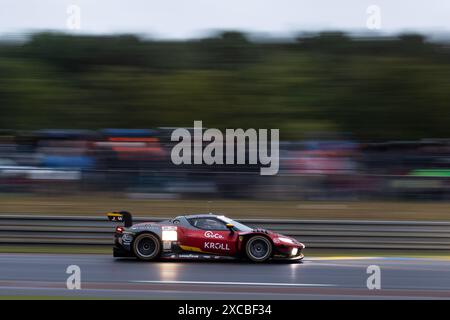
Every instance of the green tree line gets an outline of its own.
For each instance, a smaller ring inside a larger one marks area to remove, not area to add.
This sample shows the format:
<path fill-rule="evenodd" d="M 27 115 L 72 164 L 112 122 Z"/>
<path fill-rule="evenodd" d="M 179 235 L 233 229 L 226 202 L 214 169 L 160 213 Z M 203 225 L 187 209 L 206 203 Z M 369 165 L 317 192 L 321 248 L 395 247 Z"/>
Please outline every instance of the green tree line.
<path fill-rule="evenodd" d="M 203 120 L 204 126 L 221 128 L 279 128 L 283 139 L 300 139 L 317 132 L 348 134 L 357 139 L 383 140 L 394 139 L 448 138 L 450 134 L 450 51 L 448 43 L 432 42 L 420 35 L 401 35 L 393 37 L 356 38 L 337 32 L 304 35 L 292 41 L 272 40 L 253 40 L 240 32 L 225 32 L 208 38 L 182 41 L 147 40 L 133 35 L 87 36 L 47 33 L 34 34 L 22 42 L 0 42 L 0 129 L 27 130 L 45 128 L 146 128 L 168 126 L 192 126 L 194 120 Z"/>

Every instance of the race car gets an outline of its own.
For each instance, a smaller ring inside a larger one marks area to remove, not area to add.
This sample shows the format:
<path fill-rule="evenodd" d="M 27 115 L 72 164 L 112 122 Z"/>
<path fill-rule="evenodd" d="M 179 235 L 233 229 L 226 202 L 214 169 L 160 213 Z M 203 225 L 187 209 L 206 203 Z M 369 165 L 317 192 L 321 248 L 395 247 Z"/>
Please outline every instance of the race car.
<path fill-rule="evenodd" d="M 131 214 L 125 211 L 108 213 L 107 215 L 110 221 L 123 223 L 123 226 L 117 226 L 115 230 L 113 253 L 113 257 L 135 257 L 143 261 L 166 260 L 212 260 L 247 259 L 251 261 L 260 263 L 270 260 L 300 260 L 304 257 L 302 251 L 306 246 L 293 238 L 263 229 L 254 229 L 222 215 L 207 214 L 185 215 L 179 216 L 173 219 L 160 222 L 149 222 L 133 224 Z"/>

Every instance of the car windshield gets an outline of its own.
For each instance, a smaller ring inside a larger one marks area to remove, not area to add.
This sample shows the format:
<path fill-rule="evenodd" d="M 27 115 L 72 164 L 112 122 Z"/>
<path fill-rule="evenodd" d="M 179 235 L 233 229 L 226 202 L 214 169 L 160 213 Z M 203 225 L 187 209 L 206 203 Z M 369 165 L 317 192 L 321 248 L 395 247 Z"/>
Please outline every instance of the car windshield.
<path fill-rule="evenodd" d="M 227 224 L 233 224 L 235 228 L 239 231 L 250 231 L 253 229 L 243 224 L 231 219 L 224 216 L 218 216 L 218 220 L 219 219 Z"/>

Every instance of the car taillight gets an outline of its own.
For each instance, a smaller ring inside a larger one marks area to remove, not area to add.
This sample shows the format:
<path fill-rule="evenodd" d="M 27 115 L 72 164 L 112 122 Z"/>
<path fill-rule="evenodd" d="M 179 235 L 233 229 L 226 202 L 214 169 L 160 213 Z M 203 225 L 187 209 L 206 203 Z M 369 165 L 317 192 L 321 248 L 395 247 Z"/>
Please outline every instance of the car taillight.
<path fill-rule="evenodd" d="M 116 233 L 123 233 L 124 229 L 123 227 L 116 227 Z"/>

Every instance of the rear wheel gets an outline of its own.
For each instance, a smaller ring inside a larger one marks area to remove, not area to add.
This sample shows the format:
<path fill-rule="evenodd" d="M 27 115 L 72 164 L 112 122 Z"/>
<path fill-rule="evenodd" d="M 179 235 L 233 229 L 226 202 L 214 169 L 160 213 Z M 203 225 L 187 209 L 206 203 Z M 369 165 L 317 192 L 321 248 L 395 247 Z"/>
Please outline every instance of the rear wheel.
<path fill-rule="evenodd" d="M 133 243 L 133 252 L 139 259 L 147 261 L 152 260 L 156 258 L 160 255 L 161 249 L 161 245 L 159 239 L 155 235 L 148 233 L 143 233 L 136 237 Z"/>
<path fill-rule="evenodd" d="M 272 253 L 272 244 L 270 240 L 263 236 L 253 236 L 247 241 L 246 246 L 246 254 L 249 259 L 255 262 L 262 262 L 266 261 L 271 257 Z"/>

